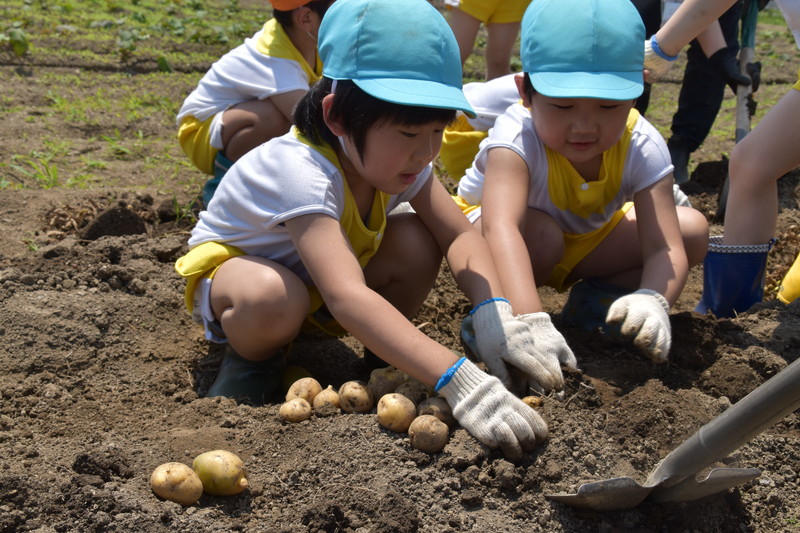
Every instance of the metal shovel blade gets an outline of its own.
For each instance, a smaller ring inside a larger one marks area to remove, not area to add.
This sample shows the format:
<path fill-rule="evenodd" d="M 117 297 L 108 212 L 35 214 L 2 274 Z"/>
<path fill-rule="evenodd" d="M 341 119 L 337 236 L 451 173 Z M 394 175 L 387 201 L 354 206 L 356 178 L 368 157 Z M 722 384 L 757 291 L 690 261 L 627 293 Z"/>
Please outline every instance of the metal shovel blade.
<path fill-rule="evenodd" d="M 800 359 L 798 359 L 735 404 L 726 411 L 703 426 L 657 465 L 643 485 L 628 477 L 623 477 L 583 484 L 575 494 L 547 494 L 548 498 L 575 507 L 589 508 L 602 511 L 633 508 L 652 494 L 653 501 L 690 501 L 728 489 L 760 476 L 760 470 L 751 468 L 719 468 L 711 471 L 705 479 L 699 480 L 695 476 L 701 471 L 738 448 L 766 429 L 800 407 Z"/>

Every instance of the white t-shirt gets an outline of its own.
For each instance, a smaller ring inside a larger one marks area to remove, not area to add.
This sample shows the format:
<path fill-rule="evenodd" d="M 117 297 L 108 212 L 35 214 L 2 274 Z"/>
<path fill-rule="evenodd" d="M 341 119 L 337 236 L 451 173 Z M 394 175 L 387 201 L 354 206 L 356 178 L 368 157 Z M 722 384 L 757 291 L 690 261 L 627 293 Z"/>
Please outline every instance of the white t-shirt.
<path fill-rule="evenodd" d="M 621 185 L 612 201 L 607 203 L 603 213 L 595 213 L 586 218 L 556 207 L 550 199 L 548 188 L 548 161 L 544 145 L 539 138 L 533 125 L 529 110 L 520 104 L 514 104 L 497 120 L 488 137 L 481 142 L 479 153 L 463 178 L 459 181 L 458 194 L 471 205 L 480 205 L 482 197 L 485 169 L 489 150 L 496 147 L 509 148 L 521 156 L 528 166 L 531 186 L 529 191 L 528 206 L 550 214 L 565 232 L 577 234 L 587 233 L 604 225 L 625 202 L 632 201 L 635 193 L 655 183 L 674 170 L 666 143 L 658 131 L 641 116 L 633 128 L 623 167 Z"/>
<path fill-rule="evenodd" d="M 297 139 L 293 129 L 289 133 L 273 139 L 250 151 L 237 161 L 225 175 L 206 211 L 201 212 L 188 242 L 190 247 L 212 241 L 236 246 L 247 254 L 271 259 L 287 267 L 307 283 L 311 280 L 283 223 L 295 217 L 313 213 L 324 213 L 340 221 L 345 205 L 345 193 L 344 178 L 336 166 L 318 151 Z M 410 201 L 433 174 L 430 164 L 409 188 L 401 194 L 391 196 L 387 206 L 387 213 L 403 202 Z"/>
<path fill-rule="evenodd" d="M 468 123 L 477 131 L 488 131 L 494 124 L 498 116 L 502 115 L 509 106 L 520 101 L 520 97 L 514 78 L 514 73 L 482 82 L 471 82 L 464 85 L 463 90 L 465 97 L 476 114 L 476 118 L 467 118 Z"/>
<path fill-rule="evenodd" d="M 239 103 L 255 99 L 265 99 L 275 95 L 298 90 L 308 91 L 311 82 L 308 75 L 297 61 L 285 58 L 268 56 L 258 50 L 257 45 L 268 25 L 276 24 L 273 18 L 260 30 L 242 44 L 227 53 L 214 63 L 193 91 L 185 100 L 177 116 L 177 125 L 187 116 L 192 116 L 202 122 L 219 112 Z"/>

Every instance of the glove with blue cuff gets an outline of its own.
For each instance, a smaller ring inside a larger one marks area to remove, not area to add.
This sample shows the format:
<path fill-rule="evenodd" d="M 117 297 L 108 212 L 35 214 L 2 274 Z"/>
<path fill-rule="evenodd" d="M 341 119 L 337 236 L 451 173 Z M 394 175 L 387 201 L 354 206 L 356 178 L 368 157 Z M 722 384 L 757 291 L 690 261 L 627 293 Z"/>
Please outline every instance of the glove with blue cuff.
<path fill-rule="evenodd" d="M 671 327 L 669 319 L 669 305 L 666 299 L 656 291 L 648 289 L 642 289 L 621 297 L 614 301 L 608 311 L 606 319 L 607 324 L 622 324 L 621 333 L 626 336 L 634 336 L 634 343 L 636 347 L 642 350 L 655 362 L 663 362 L 667 360 L 671 345 Z"/>
<path fill-rule="evenodd" d="M 553 341 L 552 331 L 545 329 L 541 339 L 542 347 L 539 346 L 538 330 L 531 324 L 514 316 L 509 302 L 502 298 L 492 298 L 476 306 L 470 314 L 475 334 L 475 341 L 478 350 L 476 355 L 507 388 L 513 387 L 510 370 L 523 374 L 525 382 L 535 382 L 544 391 L 559 389 L 563 386 L 563 377 L 559 362 L 561 351 L 552 349 Z M 539 323 L 539 317 L 535 321 Z"/>
<path fill-rule="evenodd" d="M 549 435 L 547 425 L 538 413 L 515 396 L 501 383 L 499 379 L 480 370 L 474 363 L 463 357 L 443 375 L 436 387 L 436 391 L 446 399 L 460 425 L 481 442 L 492 448 L 499 447 L 507 458 L 513 461 L 520 460 L 524 452 L 532 449 Z"/>

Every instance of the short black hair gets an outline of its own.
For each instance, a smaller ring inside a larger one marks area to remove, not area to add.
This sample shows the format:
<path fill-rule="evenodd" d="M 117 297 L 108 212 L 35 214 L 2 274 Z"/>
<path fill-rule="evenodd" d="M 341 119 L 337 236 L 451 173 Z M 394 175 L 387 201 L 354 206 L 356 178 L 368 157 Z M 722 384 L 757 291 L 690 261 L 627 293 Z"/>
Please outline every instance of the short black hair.
<path fill-rule="evenodd" d="M 533 97 L 537 92 L 532 83 L 530 77 L 528 73 L 523 73 L 524 80 L 523 85 L 523 90 L 525 95 L 530 101 Z"/>
<path fill-rule="evenodd" d="M 396 104 L 375 98 L 363 91 L 352 80 L 338 80 L 335 90 L 335 98 L 329 113 L 329 119 L 340 121 L 347 134 L 351 136 L 362 161 L 366 138 L 369 128 L 377 124 L 391 123 L 410 126 L 428 124 L 436 122 L 450 124 L 455 120 L 456 110 Z M 331 91 L 333 80 L 323 76 L 298 103 L 293 113 L 293 122 L 301 133 L 315 143 L 324 141 L 334 147 L 338 145 L 337 137 L 329 130 L 323 118 L 322 101 Z"/>
<path fill-rule="evenodd" d="M 332 4 L 334 0 L 314 0 L 300 7 L 307 7 L 318 14 L 319 18 L 323 18 L 327 10 Z M 289 10 L 285 11 L 281 10 L 273 9 L 273 17 L 284 29 L 291 28 L 293 25 L 291 14 L 293 10 Z"/>

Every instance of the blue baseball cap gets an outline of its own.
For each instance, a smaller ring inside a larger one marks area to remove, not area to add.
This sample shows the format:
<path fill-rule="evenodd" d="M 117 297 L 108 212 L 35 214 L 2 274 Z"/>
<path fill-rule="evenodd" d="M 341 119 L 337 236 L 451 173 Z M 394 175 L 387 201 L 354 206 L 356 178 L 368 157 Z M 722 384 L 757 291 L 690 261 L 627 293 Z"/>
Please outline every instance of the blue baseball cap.
<path fill-rule="evenodd" d="M 476 116 L 462 92 L 462 72 L 458 44 L 449 26 L 441 14 L 426 0 L 336 0 L 326 13 L 319 29 L 318 51 L 323 65 L 323 76 L 336 80 L 352 80 L 358 87 L 377 99 L 403 105 L 460 110 L 471 116 Z"/>
<path fill-rule="evenodd" d="M 521 58 L 523 70 L 527 73 L 536 91 L 546 96 L 560 98 L 592 98 L 616 100 L 627 100 L 639 97 L 643 91 L 643 70 L 645 29 L 640 15 L 630 0 L 533 0 L 524 14 L 521 26 Z"/>

